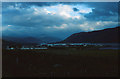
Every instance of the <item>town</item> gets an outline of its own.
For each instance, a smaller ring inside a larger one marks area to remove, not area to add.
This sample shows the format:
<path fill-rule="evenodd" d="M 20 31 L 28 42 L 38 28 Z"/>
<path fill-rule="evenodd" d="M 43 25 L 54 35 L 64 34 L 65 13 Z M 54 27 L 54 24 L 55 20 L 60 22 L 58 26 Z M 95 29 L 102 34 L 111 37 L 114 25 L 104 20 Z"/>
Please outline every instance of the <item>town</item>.
<path fill-rule="evenodd" d="M 13 50 L 17 49 L 22 50 L 35 50 L 33 49 L 42 50 L 42 49 L 45 50 L 43 49 L 54 48 L 58 48 L 67 47 L 65 48 L 70 47 L 105 47 L 118 46 L 115 44 L 111 44 L 107 43 L 109 44 L 106 44 L 102 43 L 104 44 L 98 43 L 41 43 L 40 45 L 36 45 L 30 46 L 32 45 L 28 46 L 30 45 L 15 46 L 6 46 L 5 49 L 8 50 Z"/>

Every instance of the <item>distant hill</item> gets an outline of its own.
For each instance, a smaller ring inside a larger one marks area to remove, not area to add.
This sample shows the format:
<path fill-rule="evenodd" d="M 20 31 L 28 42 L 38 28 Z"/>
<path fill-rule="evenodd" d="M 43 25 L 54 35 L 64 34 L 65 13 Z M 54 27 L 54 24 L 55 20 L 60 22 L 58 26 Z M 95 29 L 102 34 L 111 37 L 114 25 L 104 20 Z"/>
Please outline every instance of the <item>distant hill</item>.
<path fill-rule="evenodd" d="M 2 41 L 3 39 L 3 44 L 6 45 L 20 44 L 21 45 L 36 45 L 42 43 L 48 43 L 53 42 L 60 41 L 60 39 L 55 37 L 46 36 L 32 37 L 22 37 L 24 38 L 20 37 L 12 37 L 8 36 L 10 37 L 6 36 L 3 36 Z"/>
<path fill-rule="evenodd" d="M 119 38 L 120 26 L 118 27 L 105 29 L 103 30 L 94 31 L 90 32 L 82 32 L 73 34 L 69 37 L 66 39 L 60 42 L 69 43 L 82 43 L 80 42 L 85 43 L 118 43 L 119 42 Z"/>
<path fill-rule="evenodd" d="M 2 41 L 2 49 L 5 49 L 7 45 L 8 46 L 21 46 L 21 44 L 14 42 L 3 40 Z"/>
<path fill-rule="evenodd" d="M 10 43 L 10 45 L 15 43 L 15 44 L 28 45 L 34 45 L 40 42 L 41 41 L 37 39 L 32 37 L 21 38 L 19 37 L 5 37 L 3 36 L 2 40 L 3 38 L 3 45 L 5 42 L 5 46 L 7 43 L 9 45 Z"/>
<path fill-rule="evenodd" d="M 48 36 L 41 36 L 37 38 L 41 40 L 45 43 L 48 43 L 61 41 L 61 39 L 56 37 Z"/>

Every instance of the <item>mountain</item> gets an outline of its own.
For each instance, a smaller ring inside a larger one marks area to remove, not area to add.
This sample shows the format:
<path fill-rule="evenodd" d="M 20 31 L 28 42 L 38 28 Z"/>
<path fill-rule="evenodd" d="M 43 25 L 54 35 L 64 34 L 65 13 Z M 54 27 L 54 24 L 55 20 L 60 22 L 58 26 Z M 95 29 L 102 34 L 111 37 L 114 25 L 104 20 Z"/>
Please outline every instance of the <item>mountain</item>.
<path fill-rule="evenodd" d="M 44 43 L 48 43 L 61 41 L 61 39 L 56 37 L 48 36 L 42 36 L 37 38 L 41 39 Z"/>
<path fill-rule="evenodd" d="M 105 30 L 100 30 L 89 32 L 82 32 L 73 34 L 69 37 L 62 41 L 60 42 L 67 43 L 82 43 L 80 42 L 85 43 L 118 43 L 119 42 L 119 38 L 120 26 L 117 26 L 119 27 L 104 29 Z"/>
<path fill-rule="evenodd" d="M 12 46 L 21 45 L 21 44 L 14 42 L 10 41 L 2 40 L 2 48 L 3 46 L 7 46 L 11 45 Z"/>
<path fill-rule="evenodd" d="M 60 39 L 55 37 L 46 36 L 32 37 L 13 37 L 7 36 L 3 36 L 3 38 L 1 38 L 5 41 L 2 43 L 6 43 L 4 45 L 16 43 L 14 44 L 18 43 L 16 44 L 27 45 L 34 45 L 42 43 L 48 43 L 53 42 L 60 41 Z"/>
<path fill-rule="evenodd" d="M 2 40 L 3 39 L 6 43 L 8 42 L 12 42 L 24 45 L 29 45 L 34 44 L 34 45 L 40 42 L 42 40 L 35 39 L 37 38 L 29 37 L 23 37 L 25 38 L 17 37 L 9 37 L 3 36 Z"/>

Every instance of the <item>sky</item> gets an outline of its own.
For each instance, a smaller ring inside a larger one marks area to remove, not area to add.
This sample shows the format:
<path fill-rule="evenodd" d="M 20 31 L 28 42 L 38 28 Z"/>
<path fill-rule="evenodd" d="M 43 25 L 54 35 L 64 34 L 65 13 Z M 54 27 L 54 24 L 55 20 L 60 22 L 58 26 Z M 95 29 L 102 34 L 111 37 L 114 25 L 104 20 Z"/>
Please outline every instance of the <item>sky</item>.
<path fill-rule="evenodd" d="M 2 5 L 2 29 L 0 29 L 1 32 L 2 30 L 3 36 L 26 37 L 28 37 L 29 36 L 34 37 L 38 37 L 46 35 L 47 36 L 51 36 L 63 39 L 67 38 L 69 36 L 74 33 L 85 32 L 97 30 L 101 30 L 103 29 L 117 27 L 118 25 L 118 3 L 116 2 L 3 2 Z M 0 15 L 1 17 L 1 13 Z"/>

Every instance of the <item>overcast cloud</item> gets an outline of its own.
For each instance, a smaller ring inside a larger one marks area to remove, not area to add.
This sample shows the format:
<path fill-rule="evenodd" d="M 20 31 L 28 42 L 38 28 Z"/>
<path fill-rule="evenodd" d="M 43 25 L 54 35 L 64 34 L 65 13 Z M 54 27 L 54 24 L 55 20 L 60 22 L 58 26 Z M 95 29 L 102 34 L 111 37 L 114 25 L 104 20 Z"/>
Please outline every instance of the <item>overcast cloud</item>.
<path fill-rule="evenodd" d="M 118 26 L 118 3 L 108 2 L 103 2 L 105 3 L 100 2 L 96 3 L 92 2 L 86 3 L 81 2 L 77 3 L 73 2 L 64 3 L 56 2 L 57 3 L 51 2 L 38 2 L 40 3 L 32 2 L 12 3 L 8 2 L 10 3 L 3 3 L 2 10 L 2 28 L 3 35 L 12 36 L 29 36 L 38 37 L 41 35 L 46 34 L 44 35 L 54 36 L 59 38 L 64 39 L 74 33 L 90 31 L 99 30 L 107 28 L 110 28 Z"/>

